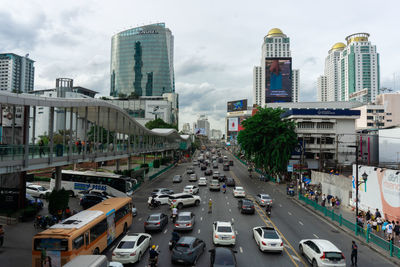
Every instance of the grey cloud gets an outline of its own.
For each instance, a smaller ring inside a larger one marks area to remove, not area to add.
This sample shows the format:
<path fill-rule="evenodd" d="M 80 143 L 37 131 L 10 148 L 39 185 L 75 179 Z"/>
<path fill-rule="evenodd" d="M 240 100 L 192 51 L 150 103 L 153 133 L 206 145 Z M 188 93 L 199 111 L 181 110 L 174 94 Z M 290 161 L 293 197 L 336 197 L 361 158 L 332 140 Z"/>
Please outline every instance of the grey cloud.
<path fill-rule="evenodd" d="M 209 72 L 218 72 L 223 71 L 227 68 L 224 65 L 215 63 L 211 63 L 206 62 L 202 59 L 197 57 L 193 57 L 179 64 L 177 64 L 177 70 L 176 72 L 177 76 L 186 76 L 200 73 Z"/>

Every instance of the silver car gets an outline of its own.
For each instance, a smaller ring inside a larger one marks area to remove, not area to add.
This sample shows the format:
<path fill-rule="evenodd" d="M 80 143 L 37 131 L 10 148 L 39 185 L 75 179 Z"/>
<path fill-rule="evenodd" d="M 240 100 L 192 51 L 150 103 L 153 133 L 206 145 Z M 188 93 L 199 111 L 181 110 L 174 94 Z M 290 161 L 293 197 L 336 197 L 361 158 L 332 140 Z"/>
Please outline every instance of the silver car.
<path fill-rule="evenodd" d="M 182 182 L 182 178 L 181 175 L 175 175 L 173 178 L 173 183 L 178 183 Z"/>
<path fill-rule="evenodd" d="M 195 222 L 195 215 L 191 212 L 180 212 L 178 215 L 178 216 L 174 225 L 174 229 L 179 230 L 192 230 Z"/>
<path fill-rule="evenodd" d="M 261 206 L 266 206 L 268 204 L 272 206 L 273 201 L 272 200 L 272 199 L 269 194 L 257 194 L 256 199 L 257 203 Z"/>
<path fill-rule="evenodd" d="M 192 182 L 192 181 L 195 182 L 197 181 L 197 175 L 195 174 L 191 174 L 189 178 L 189 181 Z"/>

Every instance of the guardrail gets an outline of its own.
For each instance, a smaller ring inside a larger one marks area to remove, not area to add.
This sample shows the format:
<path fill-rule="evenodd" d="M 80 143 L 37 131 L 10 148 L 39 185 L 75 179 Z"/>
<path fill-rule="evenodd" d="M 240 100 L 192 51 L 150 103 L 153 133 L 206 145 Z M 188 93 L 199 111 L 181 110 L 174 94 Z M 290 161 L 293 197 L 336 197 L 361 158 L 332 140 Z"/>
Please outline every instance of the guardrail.
<path fill-rule="evenodd" d="M 363 237 L 366 241 L 366 243 L 372 243 L 388 252 L 391 257 L 396 257 L 400 259 L 400 248 L 394 245 L 393 242 L 386 241 L 386 240 L 371 232 L 370 228 L 365 228 L 358 225 L 348 220 L 343 218 L 342 214 L 337 214 L 333 209 L 329 209 L 324 206 L 319 205 L 318 203 L 310 199 L 299 193 L 299 200 L 302 201 L 309 206 L 322 213 L 333 221 L 337 222 L 341 226 L 353 231 L 355 235 Z"/>

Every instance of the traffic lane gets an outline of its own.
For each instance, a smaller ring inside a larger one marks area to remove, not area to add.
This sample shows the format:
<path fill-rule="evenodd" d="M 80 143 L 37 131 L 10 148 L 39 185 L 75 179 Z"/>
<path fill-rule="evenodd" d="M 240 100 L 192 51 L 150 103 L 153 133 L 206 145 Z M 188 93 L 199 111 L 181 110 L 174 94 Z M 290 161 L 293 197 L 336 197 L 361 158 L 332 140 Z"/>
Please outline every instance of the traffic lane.
<path fill-rule="evenodd" d="M 303 208 L 292 202 L 292 200 L 284 194 L 274 188 L 276 186 L 254 179 L 251 180 L 246 177 L 247 171 L 242 168 L 241 173 L 243 178 L 243 182 L 247 184 L 248 188 L 252 188 L 253 192 L 259 190 L 259 186 L 262 186 L 275 200 L 272 216 L 272 220 L 278 227 L 287 236 L 289 240 L 293 240 L 293 243 L 298 243 L 301 239 L 314 238 L 320 238 L 329 240 L 337 246 L 346 256 L 346 262 L 351 265 L 350 251 L 351 253 L 351 242 L 353 238 L 334 227 L 333 228 L 319 218 L 303 209 Z M 359 263 L 371 266 L 393 266 L 393 264 L 387 260 L 378 253 L 359 243 Z"/>

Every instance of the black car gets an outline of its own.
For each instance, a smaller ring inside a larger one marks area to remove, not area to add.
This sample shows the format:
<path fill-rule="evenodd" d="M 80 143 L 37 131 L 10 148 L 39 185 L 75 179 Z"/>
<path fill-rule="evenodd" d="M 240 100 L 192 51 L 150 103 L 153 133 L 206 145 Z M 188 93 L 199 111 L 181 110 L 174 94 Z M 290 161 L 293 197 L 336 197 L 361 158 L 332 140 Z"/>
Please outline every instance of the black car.
<path fill-rule="evenodd" d="M 228 248 L 222 247 L 216 247 L 213 249 L 209 250 L 210 254 L 210 266 L 213 267 L 236 267 L 237 265 L 235 255 L 236 251 L 234 251 Z"/>
<path fill-rule="evenodd" d="M 221 157 L 218 158 L 218 163 L 223 163 L 223 158 Z"/>
<path fill-rule="evenodd" d="M 241 213 L 245 213 L 254 214 L 255 213 L 255 209 L 253 201 L 252 201 L 248 199 L 240 199 L 238 202 L 238 207 L 241 212 Z"/>
<path fill-rule="evenodd" d="M 107 199 L 108 199 L 108 197 L 94 194 L 85 194 L 80 200 L 80 205 L 81 205 L 83 209 L 87 209 Z"/>
<path fill-rule="evenodd" d="M 208 169 L 203 173 L 207 176 L 209 176 L 213 174 L 213 171 L 210 169 Z"/>
<path fill-rule="evenodd" d="M 235 185 L 235 180 L 232 178 L 227 178 L 226 181 L 226 185 L 230 187 L 234 187 Z"/>
<path fill-rule="evenodd" d="M 196 265 L 198 259 L 204 251 L 205 247 L 206 246 L 204 241 L 200 239 L 194 237 L 188 236 L 184 236 L 179 239 L 172 251 L 171 258 L 172 263 L 178 262 L 181 263 L 193 265 Z"/>
<path fill-rule="evenodd" d="M 230 160 L 229 162 L 229 166 L 234 166 L 233 160 Z"/>
<path fill-rule="evenodd" d="M 226 174 L 220 174 L 218 178 L 219 182 L 223 182 L 221 183 L 226 182 L 226 178 L 227 179 L 225 175 Z"/>
<path fill-rule="evenodd" d="M 207 166 L 202 164 L 200 168 L 202 171 L 207 169 Z"/>
<path fill-rule="evenodd" d="M 229 165 L 228 164 L 224 164 L 223 167 L 223 171 L 229 171 Z"/>

